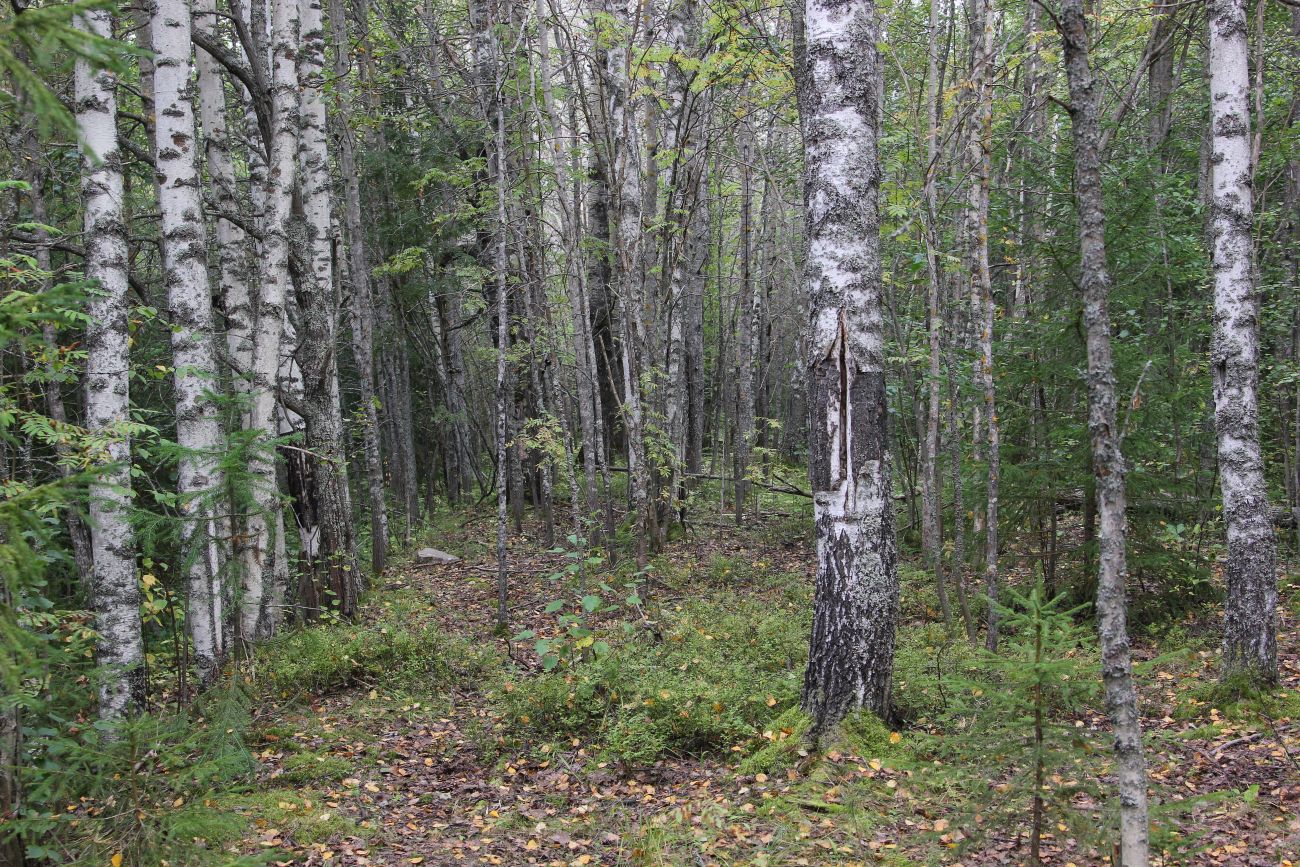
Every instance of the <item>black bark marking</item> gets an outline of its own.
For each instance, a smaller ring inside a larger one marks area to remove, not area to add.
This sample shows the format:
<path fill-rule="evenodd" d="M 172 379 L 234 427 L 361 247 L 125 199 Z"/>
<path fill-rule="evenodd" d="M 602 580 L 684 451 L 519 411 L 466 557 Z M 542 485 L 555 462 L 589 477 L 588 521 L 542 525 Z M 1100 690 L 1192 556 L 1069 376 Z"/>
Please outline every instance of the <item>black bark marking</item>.
<path fill-rule="evenodd" d="M 881 460 L 885 454 L 886 440 L 887 409 L 885 387 L 885 377 L 883 371 L 858 371 L 853 378 L 850 397 L 851 403 L 850 412 L 853 418 L 852 431 L 852 457 L 854 472 L 859 474 L 866 463 Z"/>

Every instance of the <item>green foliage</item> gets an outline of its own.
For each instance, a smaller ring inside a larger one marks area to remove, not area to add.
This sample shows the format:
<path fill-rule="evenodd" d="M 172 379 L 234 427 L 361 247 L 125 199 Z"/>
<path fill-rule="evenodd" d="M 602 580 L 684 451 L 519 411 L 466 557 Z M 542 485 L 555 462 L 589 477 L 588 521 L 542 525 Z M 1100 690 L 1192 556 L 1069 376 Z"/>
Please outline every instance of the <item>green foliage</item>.
<path fill-rule="evenodd" d="M 239 735 L 247 726 L 249 699 L 234 688 L 210 694 L 192 713 L 147 714 L 133 720 L 88 723 L 62 718 L 56 710 L 48 707 L 42 721 L 27 725 L 24 744 L 29 759 L 21 774 L 27 800 L 24 814 L 7 829 L 29 841 L 29 857 L 36 859 L 74 859 L 86 863 L 107 863 L 113 854 L 123 854 L 126 863 L 153 863 L 172 841 L 171 823 L 178 808 L 250 779 L 256 765 Z"/>
<path fill-rule="evenodd" d="M 1085 821 L 1071 800 L 1081 794 L 1094 795 L 1096 770 L 1080 768 L 1099 748 L 1084 731 L 1075 713 L 1096 701 L 1100 691 L 1099 667 L 1088 631 L 1075 620 L 1081 608 L 1067 608 L 1064 595 L 1049 599 L 1040 581 L 1025 594 L 1006 589 L 1009 605 L 1000 607 L 1004 640 L 997 654 L 983 651 L 946 682 L 948 706 L 943 718 L 943 734 L 930 739 L 936 763 L 928 772 L 929 783 L 964 790 L 964 803 L 999 822 L 1024 825 L 1025 817 L 1038 814 L 1029 807 L 1041 796 L 1040 828 L 1058 822 L 1069 825 L 1073 834 L 1087 840 L 1098 831 L 1094 817 Z M 970 774 L 971 766 L 982 769 L 980 773 Z M 997 780 L 990 789 L 986 776 Z"/>
<path fill-rule="evenodd" d="M 12 4 L 6 7 L 0 20 L 0 74 L 16 86 L 16 94 L 0 89 L 0 100 L 11 101 L 16 95 L 24 101 L 30 114 L 36 118 L 44 135 L 52 132 L 75 133 L 75 121 L 57 93 L 48 83 L 53 73 L 64 70 L 76 59 L 85 62 L 95 69 L 123 70 L 127 59 L 137 52 L 128 42 L 92 35 L 75 26 L 76 19 L 89 11 L 115 8 L 108 0 L 75 0 L 71 2 L 42 5 Z"/>
<path fill-rule="evenodd" d="M 739 747 L 742 752 L 765 745 L 764 732 L 797 701 L 806 649 L 806 619 L 802 611 L 796 614 L 749 599 L 724 594 L 714 600 L 683 604 L 663 617 L 661 639 L 638 631 L 606 630 L 611 651 L 578 661 L 561 671 L 506 682 L 493 696 L 511 733 L 543 739 L 578 736 L 594 738 L 614 760 L 629 766 L 650 764 L 667 755 L 697 754 Z"/>
<path fill-rule="evenodd" d="M 379 621 L 371 624 L 325 623 L 284 634 L 271 641 L 253 661 L 257 672 L 269 682 L 270 689 L 278 695 L 317 695 L 332 692 L 353 684 L 379 685 L 416 690 L 431 690 L 448 683 L 455 677 L 471 677 L 486 665 L 486 653 L 459 638 L 449 637 L 435 626 L 411 616 L 421 607 L 414 596 L 405 596 L 385 609 Z"/>

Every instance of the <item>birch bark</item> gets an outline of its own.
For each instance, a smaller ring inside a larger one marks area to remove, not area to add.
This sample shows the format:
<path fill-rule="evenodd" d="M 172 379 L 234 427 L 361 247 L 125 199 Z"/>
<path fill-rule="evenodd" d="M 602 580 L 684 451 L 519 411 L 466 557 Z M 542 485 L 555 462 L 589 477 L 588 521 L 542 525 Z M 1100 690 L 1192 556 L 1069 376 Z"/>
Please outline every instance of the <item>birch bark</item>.
<path fill-rule="evenodd" d="M 994 14 L 989 0 L 970 0 L 970 22 L 972 53 L 972 98 L 975 114 L 975 127 L 968 139 L 968 157 L 972 174 L 965 215 L 967 240 L 971 246 L 968 270 L 971 276 L 971 324 L 978 334 L 977 380 L 983 392 L 983 416 L 988 445 L 986 507 L 983 526 L 985 531 L 985 580 L 988 602 L 986 648 L 995 651 L 998 641 L 998 517 L 1000 470 L 1000 425 L 996 409 L 996 389 L 993 368 L 993 331 L 995 314 L 989 258 L 990 153 L 992 129 L 992 72 L 995 59 L 993 38 Z M 977 422 L 975 437 L 979 437 Z"/>
<path fill-rule="evenodd" d="M 130 440 L 122 428 L 129 419 L 129 342 L 127 316 L 128 260 L 121 163 L 117 142 L 117 77 L 111 71 L 94 69 L 79 59 L 75 70 L 76 116 L 83 147 L 81 188 L 84 205 L 85 276 L 98 285 L 89 302 L 86 332 L 86 429 L 107 441 L 101 470 L 89 487 L 89 506 L 93 567 L 91 578 L 98 636 L 95 660 L 104 672 L 99 688 L 99 716 L 110 719 L 132 714 L 142 708 L 146 697 L 133 531 L 127 519 L 132 497 Z M 77 25 L 85 31 L 104 38 L 112 38 L 112 17 L 105 9 L 86 10 Z"/>
<path fill-rule="evenodd" d="M 267 145 L 269 155 L 262 193 L 265 211 L 262 226 L 262 244 L 259 258 L 257 312 L 251 335 L 249 405 L 246 429 L 259 432 L 263 440 L 251 455 L 249 472 L 252 479 L 254 508 L 246 519 L 246 538 L 241 554 L 242 593 L 240 619 L 240 638 L 246 642 L 261 641 L 273 634 L 279 619 L 279 610 L 268 606 L 268 577 L 277 574 L 277 529 L 280 506 L 275 452 L 266 441 L 279 433 L 276 418 L 276 394 L 284 334 L 285 306 L 290 284 L 289 222 L 291 218 L 299 117 L 296 62 L 299 22 L 297 0 L 273 0 L 270 41 L 271 59 L 272 139 Z"/>
<path fill-rule="evenodd" d="M 805 152 L 806 283 L 810 301 L 808 373 L 811 407 L 810 458 L 818 557 L 814 616 L 802 702 L 813 721 L 811 735 L 815 740 L 859 707 L 889 717 L 898 595 L 893 505 L 888 453 L 879 225 L 879 86 L 882 73 L 877 47 L 878 22 L 873 0 L 810 0 L 806 4 L 801 56 L 796 58 L 797 85 Z"/>
<path fill-rule="evenodd" d="M 193 100 L 192 67 L 192 9 L 187 0 L 156 0 L 152 8 L 151 35 L 155 53 L 154 88 L 156 119 L 156 159 L 164 268 L 171 319 L 178 444 L 181 450 L 178 480 L 188 598 L 187 623 L 191 635 L 200 687 L 213 683 L 222 661 L 224 613 L 222 609 L 222 558 L 217 504 L 225 485 L 217 454 L 223 439 L 214 399 L 216 360 L 213 331 L 214 320 L 206 259 L 207 252 Z"/>
<path fill-rule="evenodd" d="M 1254 197 L 1251 140 L 1249 45 L 1245 0 L 1214 0 L 1209 7 L 1209 37 L 1212 207 L 1211 240 L 1215 296 L 1214 336 L 1211 354 L 1220 483 L 1227 540 L 1227 552 L 1223 663 L 1223 677 L 1243 676 L 1266 685 L 1277 681 L 1276 621 L 1277 593 L 1275 539 L 1260 446 L 1258 393 L 1260 304 L 1256 286 L 1253 222 Z"/>
<path fill-rule="evenodd" d="M 334 269 L 335 239 L 331 214 L 332 196 L 326 127 L 327 121 L 324 93 L 325 34 L 320 0 L 300 0 L 300 32 L 298 62 L 301 120 L 298 155 L 299 188 L 302 211 L 298 218 L 304 231 L 295 259 L 303 265 L 293 282 L 300 339 L 294 353 L 302 374 L 305 439 L 313 457 L 312 490 L 320 524 L 320 554 L 312 569 L 334 597 L 329 601 L 342 617 L 354 617 L 362 581 L 356 565 L 350 496 L 343 439 L 341 402 L 338 387 L 336 340 L 338 305 Z"/>
<path fill-rule="evenodd" d="M 618 23 L 618 32 L 607 54 L 605 67 L 607 132 L 616 218 L 613 249 L 618 290 L 615 311 L 620 336 L 623 385 L 623 424 L 627 437 L 629 504 L 633 515 L 637 567 L 643 570 L 647 561 L 647 547 L 651 533 L 648 489 L 649 479 L 645 448 L 645 424 L 640 377 L 645 342 L 644 311 L 644 285 L 642 157 L 640 113 L 631 85 L 633 46 L 642 25 L 640 0 L 626 0 L 622 3 L 605 0 L 605 13 Z"/>

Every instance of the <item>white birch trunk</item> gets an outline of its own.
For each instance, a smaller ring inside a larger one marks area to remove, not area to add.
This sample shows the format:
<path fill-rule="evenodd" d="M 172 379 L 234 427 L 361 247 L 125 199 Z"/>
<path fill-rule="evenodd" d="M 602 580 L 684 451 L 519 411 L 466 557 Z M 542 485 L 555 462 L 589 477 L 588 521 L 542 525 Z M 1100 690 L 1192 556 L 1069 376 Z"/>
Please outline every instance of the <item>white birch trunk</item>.
<path fill-rule="evenodd" d="M 1276 620 L 1277 592 L 1275 539 L 1260 446 L 1258 393 L 1260 304 L 1256 290 L 1253 236 L 1253 173 L 1251 142 L 1249 44 L 1244 0 L 1214 0 L 1209 9 L 1211 127 L 1212 249 L 1215 301 L 1212 365 L 1219 471 L 1227 544 L 1223 676 L 1239 675 L 1266 685 L 1277 681 Z"/>
<path fill-rule="evenodd" d="M 98 635 L 95 659 L 104 672 L 99 687 L 99 714 L 109 719 L 131 714 L 142 708 L 145 698 L 139 590 L 136 573 L 134 539 L 128 516 L 132 496 L 130 440 L 121 429 L 129 418 L 129 342 L 127 318 L 128 259 L 122 176 L 117 141 L 117 76 L 79 60 L 76 65 L 76 117 L 83 144 L 82 194 L 84 203 L 85 275 L 97 284 L 97 292 L 90 297 L 86 330 L 86 429 L 107 441 L 103 470 L 89 487 L 93 572 L 91 578 Z M 85 31 L 104 38 L 112 38 L 112 19 L 108 10 L 88 10 L 77 23 Z"/>
<path fill-rule="evenodd" d="M 812 737 L 816 739 L 860 707 L 889 717 L 898 595 L 893 503 L 887 438 L 883 316 L 878 205 L 881 170 L 878 151 L 880 62 L 877 45 L 878 24 L 873 0 L 808 0 L 803 30 L 804 55 L 795 60 L 805 152 L 806 276 L 811 322 L 809 335 L 810 459 L 818 558 L 814 618 L 802 702 L 813 719 Z"/>
<path fill-rule="evenodd" d="M 193 102 L 191 8 L 187 0 L 157 0 L 152 8 L 151 33 L 155 55 L 156 160 L 164 269 L 171 319 L 178 444 L 181 450 L 178 473 L 183 546 L 189 602 L 186 620 L 192 639 L 200 686 L 212 684 L 222 662 L 221 557 L 217 501 L 224 485 L 216 453 L 223 443 L 217 409 L 210 395 L 216 390 L 213 316 L 206 258 L 206 237 Z"/>
<path fill-rule="evenodd" d="M 320 524 L 322 556 L 314 566 L 334 597 L 329 602 L 343 617 L 354 617 L 362 581 L 356 564 L 346 457 L 343 444 L 342 409 L 338 386 L 336 335 L 339 304 L 334 271 L 335 237 L 332 218 L 332 197 L 324 96 L 324 26 L 320 0 L 302 0 L 299 7 L 300 31 L 298 62 L 300 89 L 299 188 L 302 205 L 301 223 L 307 235 L 298 250 L 304 266 L 294 285 L 300 339 L 294 354 L 303 375 L 306 444 L 313 456 L 312 491 Z"/>
<path fill-rule="evenodd" d="M 247 517 L 246 537 L 241 558 L 243 589 L 240 614 L 240 637 L 245 642 L 261 641 L 273 634 L 280 614 L 268 604 L 268 577 L 278 573 L 276 527 L 282 527 L 275 452 L 264 441 L 276 436 L 276 390 L 281 360 L 286 299 L 290 283 L 288 234 L 296 169 L 297 133 L 299 115 L 295 58 L 298 39 L 298 5 L 296 0 L 275 0 L 271 24 L 272 139 L 269 145 L 269 163 L 261 196 L 265 204 L 258 274 L 259 295 L 251 342 L 249 410 L 246 429 L 261 432 L 264 442 L 254 453 L 249 468 L 253 481 L 254 510 Z"/>
<path fill-rule="evenodd" d="M 641 2 L 632 0 L 620 3 L 607 0 L 605 12 L 618 21 L 619 29 L 614 45 L 607 52 L 605 68 L 607 135 L 612 173 L 611 191 L 615 200 L 616 228 L 613 245 L 617 287 L 616 314 L 619 324 L 623 374 L 623 422 L 627 436 L 629 499 L 635 522 L 636 559 L 639 570 L 646 566 L 649 536 L 648 469 L 645 453 L 643 405 L 640 378 L 642 352 L 645 342 L 643 321 L 644 289 L 642 155 L 639 115 L 631 83 L 632 46 L 641 26 Z"/>

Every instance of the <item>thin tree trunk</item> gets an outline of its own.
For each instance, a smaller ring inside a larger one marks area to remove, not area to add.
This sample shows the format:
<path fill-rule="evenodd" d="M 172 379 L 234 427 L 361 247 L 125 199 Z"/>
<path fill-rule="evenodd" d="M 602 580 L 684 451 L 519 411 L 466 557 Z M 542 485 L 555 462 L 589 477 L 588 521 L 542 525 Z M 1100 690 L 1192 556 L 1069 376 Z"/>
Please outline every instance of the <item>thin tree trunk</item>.
<path fill-rule="evenodd" d="M 898 595 L 892 488 L 889 467 L 878 202 L 881 169 L 877 141 L 881 112 L 876 10 L 872 0 L 808 0 L 804 20 L 796 26 L 796 79 L 804 141 L 807 274 L 811 322 L 808 362 L 811 411 L 810 466 L 817 539 L 817 572 L 814 616 L 802 703 L 814 721 L 809 734 L 816 740 L 858 707 L 889 718 Z"/>
<path fill-rule="evenodd" d="M 1145 867 L 1148 862 L 1148 820 L 1145 764 L 1126 622 L 1125 463 L 1121 450 L 1108 302 L 1111 285 L 1105 243 L 1105 216 L 1101 178 L 1100 94 L 1089 60 L 1089 38 L 1083 0 L 1062 0 L 1059 20 L 1069 89 L 1074 147 L 1076 201 L 1079 223 L 1083 298 L 1087 351 L 1088 424 L 1100 530 L 1097 611 L 1106 702 L 1113 726 L 1120 808 L 1120 850 L 1123 867 Z"/>
<path fill-rule="evenodd" d="M 1254 246 L 1252 232 L 1254 206 L 1248 32 L 1244 0 L 1213 0 L 1209 13 L 1212 217 L 1211 240 L 1215 296 L 1214 340 L 1211 352 L 1220 483 L 1227 540 L 1227 564 L 1222 676 L 1241 676 L 1260 684 L 1277 682 L 1276 620 L 1277 590 L 1275 542 L 1259 437 L 1258 402 L 1260 305 L 1256 287 Z"/>
<path fill-rule="evenodd" d="M 355 154 L 355 138 L 350 124 L 355 108 L 349 75 L 349 38 L 343 0 L 330 0 L 329 16 L 333 47 L 333 86 L 336 104 L 335 129 L 336 151 L 343 191 L 343 221 L 347 248 L 353 353 L 358 375 L 360 400 L 364 424 L 362 432 L 372 541 L 371 567 L 375 575 L 382 574 L 386 564 L 388 537 L 388 521 L 379 438 L 380 434 L 375 386 L 374 355 L 374 305 L 371 284 L 371 267 L 362 219 L 359 171 Z"/>
<path fill-rule="evenodd" d="M 931 0 L 927 32 L 926 163 L 923 194 L 925 205 L 923 228 L 926 251 L 928 285 L 927 298 L 927 340 L 929 352 L 925 438 L 922 456 L 922 552 L 934 573 L 939 601 L 945 623 L 951 628 L 952 612 L 947 592 L 942 560 L 942 526 L 940 506 L 939 449 L 942 321 L 940 307 L 940 299 L 943 276 L 938 250 L 937 227 L 937 194 L 935 180 L 937 168 L 940 100 L 939 63 L 939 24 L 940 0 Z"/>
<path fill-rule="evenodd" d="M 249 384 L 250 398 L 246 429 L 257 432 L 260 439 L 250 455 L 248 471 L 251 479 L 252 508 L 247 517 L 241 560 L 243 591 L 240 603 L 240 639 L 246 643 L 264 640 L 275 633 L 281 614 L 276 602 L 283 588 L 269 586 L 283 566 L 276 558 L 281 509 L 275 451 L 267 442 L 279 434 L 276 418 L 276 396 L 284 335 L 285 310 L 291 282 L 289 233 L 296 172 L 299 118 L 298 81 L 295 60 L 299 34 L 298 0 L 272 0 L 271 69 L 272 137 L 268 145 L 268 165 L 261 194 L 265 209 L 259 260 L 257 310 L 250 341 Z"/>
<path fill-rule="evenodd" d="M 992 130 L 992 71 L 996 60 L 993 41 L 994 13 L 989 0 L 971 0 L 970 24 L 972 49 L 972 84 L 975 127 L 968 139 L 969 160 L 973 175 L 968 194 L 966 217 L 967 242 L 972 246 L 970 259 L 972 328 L 978 332 L 978 380 L 983 392 L 983 420 L 988 449 L 985 529 L 985 582 L 988 601 L 986 647 L 995 651 L 998 641 L 998 507 L 1000 472 L 1000 424 L 996 408 L 996 389 L 993 370 L 993 333 L 995 308 L 989 262 L 990 153 Z"/>
<path fill-rule="evenodd" d="M 740 235 L 738 240 L 740 269 L 740 281 L 737 303 L 738 332 L 736 350 L 736 388 L 737 410 L 733 464 L 734 504 L 736 525 L 741 525 L 750 487 L 748 478 L 750 454 L 753 443 L 755 422 L 754 397 L 754 346 L 755 330 L 751 309 L 754 290 L 751 262 L 752 207 L 751 134 L 744 124 L 737 132 L 740 139 Z"/>

